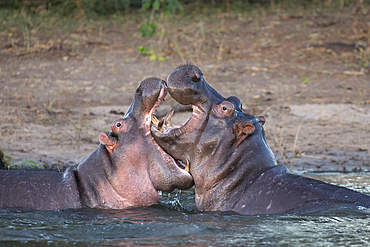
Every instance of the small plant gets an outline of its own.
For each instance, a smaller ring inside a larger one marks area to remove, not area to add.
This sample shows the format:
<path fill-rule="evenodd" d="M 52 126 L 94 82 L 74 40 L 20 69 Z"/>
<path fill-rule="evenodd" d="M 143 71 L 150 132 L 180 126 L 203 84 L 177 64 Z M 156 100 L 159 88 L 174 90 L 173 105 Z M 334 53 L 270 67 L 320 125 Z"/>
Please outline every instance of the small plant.
<path fill-rule="evenodd" d="M 145 23 L 140 26 L 139 32 L 141 33 L 142 37 L 151 36 L 152 36 L 156 33 L 157 25 L 153 22 L 154 16 L 155 11 L 161 11 L 162 15 L 167 16 L 171 13 L 175 13 L 178 10 L 183 10 L 183 8 L 180 3 L 179 0 L 143 0 L 142 3 L 142 8 L 144 11 L 150 8 L 152 8 L 151 14 L 149 20 Z"/>
<path fill-rule="evenodd" d="M 43 169 L 43 166 L 42 166 L 35 162 L 30 160 L 23 160 L 25 161 L 21 161 L 14 163 L 11 164 L 7 167 L 14 167 L 18 165 L 25 165 L 31 168 L 36 168 Z"/>
<path fill-rule="evenodd" d="M 183 8 L 180 3 L 179 0 L 143 0 L 142 3 L 142 9 L 145 10 L 151 8 L 152 8 L 155 10 L 159 10 L 161 9 L 165 15 L 176 12 L 176 10 L 183 10 Z"/>
<path fill-rule="evenodd" d="M 4 167 L 11 168 L 13 168 L 19 165 L 25 165 L 31 168 L 36 168 L 43 169 L 44 167 L 33 161 L 29 160 L 25 160 L 14 163 L 12 163 L 12 159 L 13 160 L 10 156 L 4 154 L 4 153 L 1 149 L 0 151 L 0 155 L 1 163 L 5 164 L 4 165 Z"/>
<path fill-rule="evenodd" d="M 286 84 L 285 83 L 287 79 L 288 78 L 284 75 L 282 78 L 282 84 Z"/>
<path fill-rule="evenodd" d="M 137 46 L 136 48 L 140 51 L 140 55 L 147 56 L 145 55 L 149 55 L 151 50 L 146 48 L 147 47 L 141 46 Z"/>
<path fill-rule="evenodd" d="M 305 82 L 303 83 L 309 82 L 309 79 L 308 78 L 304 78 L 303 77 L 302 82 Z"/>
<path fill-rule="evenodd" d="M 0 161 L 1 167 L 4 167 L 5 168 L 7 164 L 9 164 L 11 161 L 10 157 L 5 155 L 3 151 L 4 150 L 0 150 Z"/>
<path fill-rule="evenodd" d="M 141 32 L 141 37 L 153 36 L 155 34 L 156 30 L 156 26 L 155 24 L 150 22 L 151 21 L 146 21 L 148 22 L 142 25 L 141 26 L 139 30 L 140 34 Z"/>
<path fill-rule="evenodd" d="M 161 56 L 157 56 L 154 51 L 153 49 L 149 49 L 143 46 L 137 46 L 136 48 L 140 51 L 140 55 L 146 56 L 149 55 L 149 60 L 152 61 L 163 61 L 167 60 L 165 58 Z"/>
<path fill-rule="evenodd" d="M 358 60 L 358 65 L 365 68 L 369 68 L 370 66 L 370 47 L 365 48 L 367 49 L 360 48 L 357 49 L 359 50 L 355 50 L 356 57 Z"/>
<path fill-rule="evenodd" d="M 75 124 L 73 126 L 73 131 L 77 132 L 78 138 L 78 140 L 81 140 L 81 137 L 80 136 L 82 131 L 82 127 L 80 127 Z"/>

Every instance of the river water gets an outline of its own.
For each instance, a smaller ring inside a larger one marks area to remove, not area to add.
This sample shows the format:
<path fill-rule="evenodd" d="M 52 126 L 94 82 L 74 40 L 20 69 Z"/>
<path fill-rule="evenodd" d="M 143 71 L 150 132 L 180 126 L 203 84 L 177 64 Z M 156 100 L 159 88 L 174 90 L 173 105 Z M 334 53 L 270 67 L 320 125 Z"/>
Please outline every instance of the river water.
<path fill-rule="evenodd" d="M 271 215 L 245 216 L 237 215 L 226 212 L 198 212 L 195 207 L 193 190 L 172 193 L 165 193 L 160 203 L 151 207 L 125 210 L 98 210 L 94 209 L 51 211 L 30 211 L 0 210 L 0 245 L 5 246 L 23 245 L 32 246 L 46 245 L 51 246 L 103 246 L 107 245 L 128 246 L 227 246 L 249 246 L 253 245 L 264 246 L 370 246 L 370 210 L 362 208 L 356 209 L 341 208 L 331 209 L 325 209 L 315 212 L 307 212 L 291 215 Z M 317 173 L 304 175 L 313 178 L 344 186 L 370 195 L 370 173 Z"/>

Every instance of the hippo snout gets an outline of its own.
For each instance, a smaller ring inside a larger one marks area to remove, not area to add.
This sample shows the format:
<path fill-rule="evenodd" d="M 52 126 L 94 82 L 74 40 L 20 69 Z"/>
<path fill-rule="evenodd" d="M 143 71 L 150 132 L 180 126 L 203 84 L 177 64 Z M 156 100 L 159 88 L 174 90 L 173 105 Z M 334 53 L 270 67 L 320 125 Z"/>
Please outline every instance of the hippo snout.
<path fill-rule="evenodd" d="M 255 124 L 255 123 L 259 122 L 263 125 L 265 124 L 266 120 L 267 119 L 263 116 L 259 116 L 257 117 L 256 117 L 252 119 L 249 121 L 251 124 Z"/>

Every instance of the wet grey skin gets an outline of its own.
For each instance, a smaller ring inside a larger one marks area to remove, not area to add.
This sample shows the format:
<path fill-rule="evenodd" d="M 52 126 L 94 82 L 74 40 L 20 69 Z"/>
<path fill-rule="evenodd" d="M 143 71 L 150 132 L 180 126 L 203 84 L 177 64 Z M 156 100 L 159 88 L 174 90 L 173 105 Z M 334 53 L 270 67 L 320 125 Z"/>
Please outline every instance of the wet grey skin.
<path fill-rule="evenodd" d="M 108 135 L 100 134 L 99 139 L 101 143 L 77 168 L 69 168 L 63 173 L 39 171 L 0 171 L 0 208 L 24 208 L 36 210 L 58 210 L 72 208 L 84 208 L 82 207 L 109 209 L 122 209 L 130 207 L 149 206 L 158 202 L 161 197 L 159 191 L 165 191 L 170 192 L 176 188 L 185 189 L 193 186 L 193 180 L 190 174 L 178 165 L 172 157 L 162 150 L 154 140 L 150 133 L 151 118 L 159 104 L 166 95 L 167 89 L 164 81 L 156 78 L 149 78 L 142 81 L 136 91 L 133 101 L 124 117 L 112 122 L 112 131 Z"/>
<path fill-rule="evenodd" d="M 231 211 L 245 215 L 291 213 L 318 210 L 323 207 L 370 207 L 370 197 L 346 188 L 333 185 L 320 181 L 292 174 L 285 166 L 277 165 L 274 155 L 266 142 L 265 134 L 263 126 L 267 119 L 262 116 L 257 117 L 243 112 L 241 100 L 234 96 L 224 98 L 205 81 L 201 70 L 193 65 L 184 65 L 174 70 L 168 77 L 167 85 L 170 95 L 181 104 L 191 104 L 193 108 L 193 113 L 190 119 L 182 126 L 172 126 L 165 124 L 160 128 L 153 123 L 151 128 L 152 134 L 157 143 L 168 153 L 188 166 L 195 182 L 195 199 L 198 210 L 205 211 Z M 169 124 L 171 113 L 162 121 Z"/>

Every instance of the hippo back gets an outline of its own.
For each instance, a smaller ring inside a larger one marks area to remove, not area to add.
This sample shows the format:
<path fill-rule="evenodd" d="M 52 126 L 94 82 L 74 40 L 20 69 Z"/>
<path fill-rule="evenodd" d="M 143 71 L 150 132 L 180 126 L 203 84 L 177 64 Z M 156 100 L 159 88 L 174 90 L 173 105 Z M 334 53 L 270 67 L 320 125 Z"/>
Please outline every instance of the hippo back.
<path fill-rule="evenodd" d="M 280 165 L 272 168 L 261 174 L 259 178 L 255 180 L 251 186 L 240 196 L 238 201 L 234 206 L 232 211 L 246 215 L 263 214 L 290 213 L 311 211 L 331 207 L 370 207 L 370 197 L 364 194 L 342 187 L 331 184 L 321 181 L 297 175 L 290 173 L 285 166 Z"/>
<path fill-rule="evenodd" d="M 81 205 L 75 173 L 73 168 L 68 168 L 64 173 L 41 171 L 14 171 L 0 170 L 0 208 L 25 208 L 37 210 L 58 210 L 72 208 L 79 208 Z"/>

